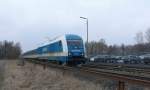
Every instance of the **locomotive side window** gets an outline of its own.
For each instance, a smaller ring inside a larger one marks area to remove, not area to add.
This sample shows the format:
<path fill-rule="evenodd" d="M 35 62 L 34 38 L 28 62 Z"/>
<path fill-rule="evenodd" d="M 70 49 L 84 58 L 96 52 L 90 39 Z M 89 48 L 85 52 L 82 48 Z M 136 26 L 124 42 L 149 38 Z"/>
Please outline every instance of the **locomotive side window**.
<path fill-rule="evenodd" d="M 60 40 L 59 42 L 59 46 L 62 46 L 62 42 Z"/>
<path fill-rule="evenodd" d="M 49 45 L 48 50 L 48 52 L 52 53 L 55 52 L 62 52 L 63 51 L 62 42 L 60 41 L 56 41 L 58 42 L 55 42 Z"/>

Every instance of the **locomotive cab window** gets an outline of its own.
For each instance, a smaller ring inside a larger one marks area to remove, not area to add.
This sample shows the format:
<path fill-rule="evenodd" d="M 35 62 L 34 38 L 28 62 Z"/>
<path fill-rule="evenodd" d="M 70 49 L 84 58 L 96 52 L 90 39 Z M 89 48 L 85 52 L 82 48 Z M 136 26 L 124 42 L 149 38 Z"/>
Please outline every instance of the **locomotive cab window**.
<path fill-rule="evenodd" d="M 67 40 L 68 48 L 76 49 L 83 48 L 82 41 L 80 40 Z"/>

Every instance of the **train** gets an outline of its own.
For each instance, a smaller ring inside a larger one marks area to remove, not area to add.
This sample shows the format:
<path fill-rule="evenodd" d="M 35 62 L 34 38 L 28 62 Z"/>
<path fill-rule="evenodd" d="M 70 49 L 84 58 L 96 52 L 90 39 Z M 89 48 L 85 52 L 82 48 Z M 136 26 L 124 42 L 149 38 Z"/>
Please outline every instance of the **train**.
<path fill-rule="evenodd" d="M 49 42 L 48 44 L 42 46 L 24 53 L 21 57 L 24 59 L 34 59 L 38 60 L 53 61 L 59 63 L 57 64 L 66 65 L 73 64 L 77 65 L 78 64 L 82 64 L 86 62 L 85 43 L 84 45 L 83 39 L 79 36 L 74 34 L 68 34 L 64 35 L 57 37 L 50 41 Z"/>

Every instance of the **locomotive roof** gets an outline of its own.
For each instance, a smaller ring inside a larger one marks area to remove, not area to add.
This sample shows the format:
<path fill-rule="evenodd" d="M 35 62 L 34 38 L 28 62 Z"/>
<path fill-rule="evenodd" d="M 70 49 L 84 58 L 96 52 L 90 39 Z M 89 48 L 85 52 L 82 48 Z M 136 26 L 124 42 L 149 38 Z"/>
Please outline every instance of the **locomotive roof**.
<path fill-rule="evenodd" d="M 72 34 L 66 34 L 66 39 L 70 40 L 75 39 L 82 39 L 80 36 Z"/>
<path fill-rule="evenodd" d="M 64 35 L 58 36 L 51 40 L 49 41 L 51 42 L 46 43 L 42 46 L 38 47 L 39 48 L 44 46 L 58 41 L 65 37 L 67 40 L 79 40 L 83 39 L 79 36 L 74 34 L 66 34 Z"/>

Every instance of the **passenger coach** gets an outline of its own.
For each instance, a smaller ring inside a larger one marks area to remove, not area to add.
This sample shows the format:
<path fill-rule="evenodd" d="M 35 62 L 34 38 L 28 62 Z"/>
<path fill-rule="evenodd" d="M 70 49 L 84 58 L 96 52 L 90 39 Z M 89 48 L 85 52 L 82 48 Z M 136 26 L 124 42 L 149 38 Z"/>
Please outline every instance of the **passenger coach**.
<path fill-rule="evenodd" d="M 32 50 L 23 54 L 22 57 L 25 59 L 33 59 L 42 60 L 55 61 L 59 63 L 60 64 L 80 64 L 85 62 L 85 50 L 83 40 L 80 36 L 71 34 L 66 34 L 68 35 L 59 36 L 61 37 L 56 38 L 50 42 L 49 43 L 49 44 L 42 46 L 34 50 Z"/>

